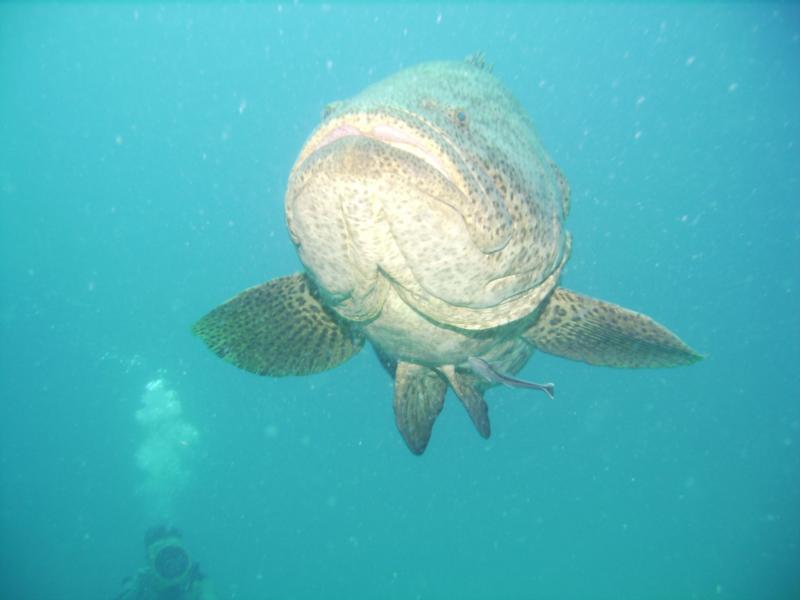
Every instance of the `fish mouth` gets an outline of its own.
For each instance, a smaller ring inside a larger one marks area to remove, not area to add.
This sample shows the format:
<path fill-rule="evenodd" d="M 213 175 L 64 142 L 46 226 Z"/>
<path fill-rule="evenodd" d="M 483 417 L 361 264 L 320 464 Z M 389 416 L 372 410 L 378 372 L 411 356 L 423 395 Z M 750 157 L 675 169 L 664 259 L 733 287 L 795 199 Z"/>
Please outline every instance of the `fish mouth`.
<path fill-rule="evenodd" d="M 347 138 L 365 138 L 385 145 L 418 158 L 431 167 L 452 183 L 456 182 L 451 167 L 441 157 L 443 153 L 427 133 L 423 121 L 415 115 L 403 111 L 402 115 L 375 113 L 353 113 L 341 116 L 323 125 L 309 141 L 297 161 L 298 166 L 305 162 L 309 157 L 330 145 Z"/>

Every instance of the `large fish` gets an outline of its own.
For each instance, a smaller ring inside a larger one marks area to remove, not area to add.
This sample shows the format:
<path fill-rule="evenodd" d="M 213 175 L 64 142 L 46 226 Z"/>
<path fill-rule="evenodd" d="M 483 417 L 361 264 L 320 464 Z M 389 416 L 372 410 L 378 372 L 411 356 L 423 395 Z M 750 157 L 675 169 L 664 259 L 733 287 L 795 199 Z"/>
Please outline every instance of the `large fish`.
<path fill-rule="evenodd" d="M 368 338 L 395 381 L 394 409 L 397 426 L 412 453 L 424 452 L 449 385 L 460 399 L 481 436 L 491 434 L 484 393 L 491 385 L 525 385 L 514 377 L 536 349 L 591 364 L 621 367 L 663 367 L 692 364 L 701 357 L 673 334 L 644 315 L 557 287 L 571 248 L 565 227 L 570 191 L 564 177 L 542 147 L 526 114 L 478 56 L 462 62 L 433 62 L 406 69 L 327 109 L 325 118 L 305 144 L 290 174 L 284 205 L 289 231 L 306 271 L 247 289 L 197 321 L 193 329 L 217 354 L 245 370 L 274 376 L 310 374 L 335 367 L 357 353 Z"/>

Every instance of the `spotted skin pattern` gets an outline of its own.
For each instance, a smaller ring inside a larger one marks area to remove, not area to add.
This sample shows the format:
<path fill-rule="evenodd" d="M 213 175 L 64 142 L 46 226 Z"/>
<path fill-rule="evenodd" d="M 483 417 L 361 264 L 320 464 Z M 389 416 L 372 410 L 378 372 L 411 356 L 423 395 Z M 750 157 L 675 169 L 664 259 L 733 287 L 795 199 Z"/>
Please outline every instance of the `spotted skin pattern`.
<path fill-rule="evenodd" d="M 531 124 L 514 99 L 487 70 L 469 62 L 428 63 L 402 72 L 369 88 L 351 100 L 338 102 L 303 148 L 291 174 L 286 199 L 287 222 L 301 258 L 336 311 L 349 320 L 371 320 L 381 308 L 375 304 L 386 300 L 380 279 L 389 279 L 392 289 L 409 307 L 439 324 L 476 331 L 499 326 L 529 315 L 555 286 L 568 255 L 569 241 L 563 224 L 569 196 L 564 179 L 537 140 Z M 367 307 L 360 303 L 365 296 L 375 303 Z"/>
<path fill-rule="evenodd" d="M 340 326 L 340 322 L 319 300 L 316 291 L 303 274 L 296 274 L 273 280 L 246 290 L 216 308 L 193 325 L 193 333 L 202 338 L 217 355 L 240 368 L 262 375 L 278 376 L 307 374 L 328 370 L 344 362 L 359 351 L 365 340 L 357 330 Z"/>
<path fill-rule="evenodd" d="M 410 363 L 399 363 L 395 374 L 394 407 L 397 426 L 412 453 L 419 455 L 423 453 L 429 441 L 434 421 L 443 408 L 445 394 L 447 389 L 447 381 L 438 373 L 432 369 Z"/>
<path fill-rule="evenodd" d="M 676 336 L 645 315 L 559 287 L 548 300 L 535 324 L 522 336 L 542 351 L 594 365 L 630 368 L 648 368 L 667 367 L 693 364 L 702 358 Z"/>

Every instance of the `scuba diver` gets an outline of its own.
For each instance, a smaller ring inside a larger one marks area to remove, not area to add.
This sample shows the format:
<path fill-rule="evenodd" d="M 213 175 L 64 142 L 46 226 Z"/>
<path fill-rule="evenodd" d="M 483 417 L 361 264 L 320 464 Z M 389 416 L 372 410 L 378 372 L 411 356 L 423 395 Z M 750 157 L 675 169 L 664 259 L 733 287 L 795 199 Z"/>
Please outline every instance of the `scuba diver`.
<path fill-rule="evenodd" d="M 140 569 L 136 575 L 123 581 L 125 588 L 114 600 L 218 600 L 210 582 L 200 570 L 198 564 L 192 561 L 183 545 L 180 531 L 172 527 L 157 526 L 149 529 L 145 536 L 145 544 L 147 567 Z"/>

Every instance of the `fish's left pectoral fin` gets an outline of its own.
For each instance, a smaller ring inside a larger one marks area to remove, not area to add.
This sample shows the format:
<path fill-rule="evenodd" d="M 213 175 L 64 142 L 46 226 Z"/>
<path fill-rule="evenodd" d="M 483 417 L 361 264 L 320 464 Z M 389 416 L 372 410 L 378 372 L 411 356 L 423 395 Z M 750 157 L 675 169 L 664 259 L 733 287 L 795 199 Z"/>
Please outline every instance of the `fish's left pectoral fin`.
<path fill-rule="evenodd" d="M 554 355 L 595 365 L 628 368 L 653 368 L 689 365 L 703 358 L 670 331 L 647 316 L 604 301 L 581 295 L 563 288 L 557 288 L 546 302 L 537 321 L 523 334 L 523 338 L 543 351 Z"/>
<path fill-rule="evenodd" d="M 360 350 L 364 343 L 363 336 L 337 316 L 320 301 L 315 286 L 304 273 L 279 278 L 248 289 L 212 310 L 193 325 L 192 331 L 206 343 L 218 356 L 240 368 L 257 374 L 275 376 L 304 375 L 328 370 L 346 361 Z"/>
<path fill-rule="evenodd" d="M 420 365 L 400 361 L 396 363 L 395 374 L 394 405 L 396 424 L 409 449 L 416 455 L 422 455 L 428 444 L 434 423 L 443 407 L 447 383 L 436 371 Z"/>

